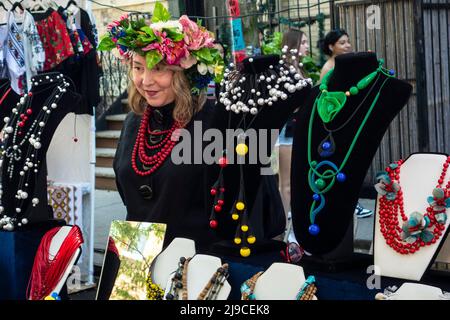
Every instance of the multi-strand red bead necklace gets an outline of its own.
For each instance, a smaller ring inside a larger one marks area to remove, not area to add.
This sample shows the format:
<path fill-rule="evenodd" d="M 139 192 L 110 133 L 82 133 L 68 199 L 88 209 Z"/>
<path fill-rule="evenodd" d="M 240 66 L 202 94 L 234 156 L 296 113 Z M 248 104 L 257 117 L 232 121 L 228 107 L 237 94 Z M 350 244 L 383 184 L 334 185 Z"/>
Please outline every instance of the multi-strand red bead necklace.
<path fill-rule="evenodd" d="M 170 129 L 161 131 L 157 130 L 152 130 L 150 126 L 150 119 L 152 112 L 152 108 L 147 107 L 141 121 L 135 145 L 134 146 L 132 154 L 132 166 L 134 171 L 141 176 L 146 176 L 151 174 L 159 168 L 171 153 L 178 140 L 178 136 L 177 129 L 183 127 L 175 120 Z M 161 141 L 155 144 L 148 143 L 150 142 L 152 137 L 156 137 L 161 138 Z M 142 169 L 139 168 L 136 160 L 137 156 L 141 164 Z"/>
<path fill-rule="evenodd" d="M 434 244 L 442 235 L 445 229 L 446 219 L 446 207 L 449 207 L 450 201 L 450 179 L 443 188 L 445 179 L 450 163 L 450 155 L 443 165 L 442 171 L 436 186 L 428 200 L 429 205 L 423 215 L 419 213 L 415 212 L 408 218 L 405 214 L 404 210 L 403 193 L 400 184 L 400 169 L 404 161 L 400 160 L 389 166 L 384 170 L 389 179 L 384 178 L 382 187 L 386 193 L 380 198 L 379 215 L 380 230 L 388 245 L 400 254 L 411 254 L 417 251 L 422 247 Z M 401 227 L 399 224 L 399 214 L 401 219 Z"/>
<path fill-rule="evenodd" d="M 41 241 L 36 254 L 27 290 L 27 298 L 30 300 L 41 300 L 52 293 L 63 276 L 77 249 L 80 248 L 84 241 L 80 228 L 77 226 L 73 226 L 63 241 L 58 251 L 54 257 L 50 256 L 50 247 L 55 236 L 61 228 L 59 227 L 53 228 L 44 235 Z"/>

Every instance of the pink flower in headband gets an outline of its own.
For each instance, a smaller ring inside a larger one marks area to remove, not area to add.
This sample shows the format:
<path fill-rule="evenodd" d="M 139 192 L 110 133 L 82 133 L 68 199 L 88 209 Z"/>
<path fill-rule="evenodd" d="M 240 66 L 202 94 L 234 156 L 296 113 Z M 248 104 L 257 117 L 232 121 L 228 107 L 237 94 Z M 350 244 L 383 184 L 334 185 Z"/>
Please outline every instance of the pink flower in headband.
<path fill-rule="evenodd" d="M 187 49 L 183 40 L 176 42 L 172 41 L 171 39 L 167 37 L 165 33 L 157 33 L 161 38 L 161 43 L 159 42 L 152 43 L 141 49 L 144 51 L 157 50 L 162 56 L 166 58 L 166 62 L 170 65 L 179 65 L 182 58 L 189 54 Z"/>
<path fill-rule="evenodd" d="M 204 47 L 211 48 L 214 46 L 214 40 L 206 29 L 202 27 L 198 26 L 198 24 L 191 20 L 185 15 L 180 17 L 179 21 L 183 27 L 183 32 L 185 35 L 184 40 L 189 50 L 198 50 Z"/>

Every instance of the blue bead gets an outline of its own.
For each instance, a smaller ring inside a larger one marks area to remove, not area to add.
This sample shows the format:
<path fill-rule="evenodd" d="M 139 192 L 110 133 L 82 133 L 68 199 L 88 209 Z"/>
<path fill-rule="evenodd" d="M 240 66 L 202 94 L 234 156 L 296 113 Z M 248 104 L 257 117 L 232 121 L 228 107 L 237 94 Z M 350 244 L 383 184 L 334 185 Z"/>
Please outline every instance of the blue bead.
<path fill-rule="evenodd" d="M 343 173 L 339 173 L 337 176 L 337 181 L 340 182 L 344 182 L 346 179 L 346 175 Z"/>
<path fill-rule="evenodd" d="M 331 148 L 331 146 L 330 142 L 325 142 L 322 144 L 322 148 L 325 150 L 327 150 Z"/>
<path fill-rule="evenodd" d="M 316 236 L 320 231 L 320 229 L 318 225 L 314 224 L 313 224 L 311 225 L 310 225 L 308 230 L 311 235 Z"/>
<path fill-rule="evenodd" d="M 314 202 L 315 201 L 319 201 L 320 199 L 320 198 L 319 194 L 314 194 L 313 197 Z"/>
<path fill-rule="evenodd" d="M 392 75 L 396 74 L 395 73 L 395 72 L 392 68 L 390 71 L 389 69 L 389 74 Z"/>

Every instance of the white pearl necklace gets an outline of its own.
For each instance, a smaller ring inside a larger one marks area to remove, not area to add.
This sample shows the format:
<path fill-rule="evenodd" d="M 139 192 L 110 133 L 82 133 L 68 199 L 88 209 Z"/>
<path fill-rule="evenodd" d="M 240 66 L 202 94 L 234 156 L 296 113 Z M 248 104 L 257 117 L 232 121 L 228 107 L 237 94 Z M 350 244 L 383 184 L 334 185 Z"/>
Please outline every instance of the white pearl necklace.
<path fill-rule="evenodd" d="M 277 65 L 270 65 L 269 69 L 259 74 L 246 74 L 236 71 L 234 64 L 230 64 L 230 69 L 226 69 L 224 75 L 224 79 L 221 84 L 224 91 L 220 93 L 219 101 L 224 105 L 227 111 L 231 111 L 237 114 L 241 113 L 249 113 L 255 116 L 264 106 L 271 106 L 280 99 L 285 101 L 288 97 L 288 93 L 293 93 L 300 90 L 308 85 L 312 85 L 312 81 L 310 78 L 304 79 L 297 71 L 296 67 L 291 63 L 285 61 L 288 49 L 286 45 L 282 50 L 283 54 Z M 290 50 L 292 61 L 296 61 L 297 50 Z M 250 84 L 251 88 L 246 90 L 240 86 L 244 84 Z M 249 58 L 248 61 L 253 64 L 253 58 Z M 300 68 L 303 65 L 299 63 Z"/>
<path fill-rule="evenodd" d="M 16 205 L 15 212 L 10 213 L 6 212 L 1 202 L 3 195 L 3 187 L 0 182 L 0 215 L 4 215 L 0 218 L 0 229 L 8 231 L 13 231 L 16 226 L 20 227 L 28 223 L 28 218 L 23 216 L 24 207 L 30 196 L 29 183 L 32 179 L 37 177 L 38 169 L 41 163 L 38 159 L 38 153 L 42 146 L 41 139 L 41 135 L 51 115 L 52 111 L 58 107 L 58 102 L 66 91 L 69 84 L 61 73 L 52 73 L 50 74 L 37 76 L 32 79 L 33 86 L 28 94 L 21 97 L 16 107 L 12 109 L 12 115 L 3 119 L 5 125 L 2 131 L 4 139 L 4 144 L 1 148 L 1 152 L 0 157 L 2 165 L 7 165 L 6 171 L 7 176 L 2 178 L 2 182 L 6 182 L 6 178 L 13 179 L 16 173 L 15 169 L 16 163 L 22 160 L 25 154 L 25 161 L 19 173 L 19 177 L 18 189 L 15 196 L 16 200 Z M 40 85 L 53 84 L 56 86 L 45 102 L 43 106 L 26 132 L 22 132 L 23 138 L 19 139 L 19 133 L 24 128 L 27 117 L 32 115 L 32 104 L 33 96 L 43 91 L 34 92 Z M 39 204 L 39 198 L 33 197 L 30 202 L 34 208 Z M 4 146 L 8 146 L 5 151 Z"/>

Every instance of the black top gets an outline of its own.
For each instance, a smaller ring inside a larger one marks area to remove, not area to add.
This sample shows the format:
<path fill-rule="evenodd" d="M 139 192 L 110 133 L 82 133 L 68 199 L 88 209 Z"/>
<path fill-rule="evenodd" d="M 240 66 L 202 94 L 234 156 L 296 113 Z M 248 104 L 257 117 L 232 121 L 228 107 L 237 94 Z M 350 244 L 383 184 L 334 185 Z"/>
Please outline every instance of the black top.
<path fill-rule="evenodd" d="M 229 165 L 224 172 L 225 187 L 227 191 L 222 212 L 217 217 L 219 224 L 216 232 L 209 227 L 209 219 L 213 200 L 210 194 L 211 187 L 217 178 L 220 167 L 216 164 L 185 164 L 175 165 L 170 155 L 155 172 L 145 177 L 137 175 L 131 165 L 132 153 L 140 123 L 141 117 L 131 112 L 125 120 L 114 160 L 114 168 L 117 186 L 123 201 L 127 208 L 127 220 L 166 223 L 167 227 L 164 245 L 168 245 L 175 237 L 183 237 L 193 239 L 199 248 L 204 248 L 216 241 L 233 239 L 237 225 L 228 214 L 239 188 L 239 165 Z M 272 188 L 275 178 L 260 175 L 261 163 L 244 165 L 245 185 L 247 205 L 252 223 L 261 225 L 257 239 L 274 237 L 275 228 L 279 235 L 284 229 L 284 216 L 279 194 L 276 187 Z M 311 89 L 308 87 L 291 94 L 287 100 L 281 100 L 260 112 L 251 127 L 257 129 L 280 129 L 294 109 L 303 102 Z M 185 128 L 194 137 L 194 121 L 200 121 L 202 128 L 195 133 L 202 133 L 209 128 L 219 129 L 223 134 L 228 127 L 228 123 L 237 124 L 241 118 L 242 114 L 237 115 L 226 110 L 222 104 L 207 103 Z M 151 117 L 151 127 L 165 129 L 171 127 L 173 104 L 153 109 L 160 111 L 163 120 L 158 123 Z M 283 219 L 274 219 L 273 214 L 280 214 Z M 254 205 L 257 199 L 261 200 L 261 205 Z M 203 152 L 209 142 L 203 142 Z M 190 155 L 195 156 L 193 150 Z M 274 200 L 278 206 L 274 205 Z"/>

